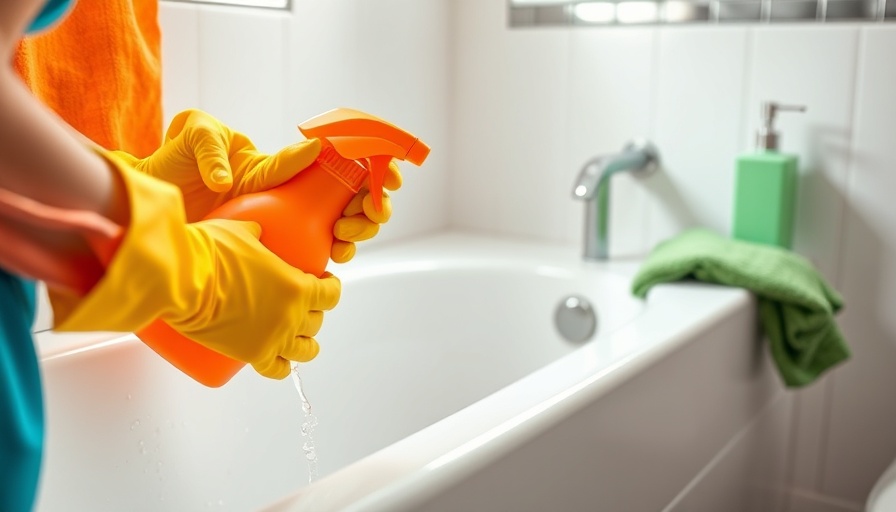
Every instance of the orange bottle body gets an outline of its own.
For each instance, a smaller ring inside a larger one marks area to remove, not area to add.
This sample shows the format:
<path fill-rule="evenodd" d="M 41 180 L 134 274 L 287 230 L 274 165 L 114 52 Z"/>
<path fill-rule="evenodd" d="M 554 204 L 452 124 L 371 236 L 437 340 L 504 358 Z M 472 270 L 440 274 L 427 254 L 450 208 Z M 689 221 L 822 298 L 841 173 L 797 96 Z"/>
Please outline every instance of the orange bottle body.
<path fill-rule="evenodd" d="M 430 148 L 415 136 L 383 120 L 357 110 L 338 108 L 315 117 L 299 125 L 299 130 L 308 138 L 319 138 L 323 145 L 316 162 L 287 182 L 271 190 L 237 197 L 211 212 L 207 217 L 258 222 L 263 230 L 259 241 L 287 263 L 307 273 L 321 276 L 326 269 L 333 241 L 333 227 L 350 201 L 367 179 L 374 206 L 379 211 L 382 205 L 383 180 L 389 164 L 394 159 L 404 160 L 419 166 L 429 156 Z M 136 334 L 141 340 L 179 369 L 199 382 L 211 387 L 218 387 L 229 381 L 245 364 L 209 349 L 178 333 L 163 321 L 159 319 Z"/>
<path fill-rule="evenodd" d="M 240 196 L 224 204 L 211 213 L 208 217 L 258 222 L 262 227 L 261 243 L 286 262 L 292 266 L 319 277 L 325 272 L 334 238 L 333 227 L 358 189 L 352 189 L 327 170 L 318 160 L 286 183 L 268 191 Z"/>
<path fill-rule="evenodd" d="M 282 185 L 267 191 L 240 196 L 226 203 L 210 213 L 207 217 L 258 222 L 262 228 L 260 242 L 287 263 L 305 272 L 319 276 L 325 272 L 333 240 L 333 226 L 363 183 L 367 170 L 356 162 L 342 158 L 326 143 L 319 157 L 313 164 Z M 162 320 L 158 319 L 136 334 L 143 342 L 179 369 L 199 382 L 210 387 L 222 386 L 244 367 L 245 363 L 233 359 L 205 347 L 180 334 Z"/>

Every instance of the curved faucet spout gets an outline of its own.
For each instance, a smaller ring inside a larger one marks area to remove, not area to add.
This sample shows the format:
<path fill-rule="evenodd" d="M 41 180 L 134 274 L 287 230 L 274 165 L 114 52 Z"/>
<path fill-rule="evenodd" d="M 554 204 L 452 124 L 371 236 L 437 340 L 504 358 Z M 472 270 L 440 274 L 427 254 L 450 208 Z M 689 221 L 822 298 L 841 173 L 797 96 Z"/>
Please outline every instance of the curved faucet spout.
<path fill-rule="evenodd" d="M 590 260 L 607 260 L 609 251 L 608 243 L 609 227 L 610 178 L 616 173 L 628 172 L 641 176 L 649 175 L 659 167 L 659 154 L 654 145 L 647 140 L 630 142 L 617 154 L 598 156 L 586 162 L 580 171 L 573 189 L 573 198 L 586 201 L 584 249 L 584 258 Z"/>

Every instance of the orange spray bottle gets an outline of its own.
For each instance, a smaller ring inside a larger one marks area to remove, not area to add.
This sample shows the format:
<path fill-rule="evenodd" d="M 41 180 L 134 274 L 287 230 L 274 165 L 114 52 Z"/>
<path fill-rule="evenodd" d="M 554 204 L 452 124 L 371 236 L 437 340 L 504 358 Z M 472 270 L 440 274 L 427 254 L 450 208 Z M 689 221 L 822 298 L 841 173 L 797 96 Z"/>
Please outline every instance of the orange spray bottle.
<path fill-rule="evenodd" d="M 282 185 L 266 191 L 236 197 L 215 210 L 206 217 L 253 221 L 262 226 L 261 243 L 289 264 L 308 273 L 321 276 L 326 269 L 333 240 L 333 227 L 347 205 L 367 179 L 375 208 L 381 211 L 384 175 L 392 158 L 405 160 L 419 166 L 428 156 L 430 148 L 415 136 L 377 117 L 355 110 L 340 108 L 321 114 L 299 125 L 299 129 L 307 138 L 319 138 L 322 143 L 321 153 L 313 164 Z M 180 334 L 158 318 L 147 327 L 136 333 L 141 340 L 176 367 L 199 382 L 211 387 L 218 387 L 229 381 L 245 364 L 211 350 Z"/>

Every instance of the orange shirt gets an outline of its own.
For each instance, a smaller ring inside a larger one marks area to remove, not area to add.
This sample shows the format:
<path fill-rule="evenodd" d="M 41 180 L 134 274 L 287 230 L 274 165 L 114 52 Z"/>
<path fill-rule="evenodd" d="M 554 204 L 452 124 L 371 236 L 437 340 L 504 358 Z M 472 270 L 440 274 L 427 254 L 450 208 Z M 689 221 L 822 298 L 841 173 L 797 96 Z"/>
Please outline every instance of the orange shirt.
<path fill-rule="evenodd" d="M 158 23 L 158 0 L 78 0 L 69 15 L 57 26 L 43 33 L 23 39 L 16 52 L 15 67 L 33 93 L 75 129 L 106 149 L 120 149 L 141 158 L 147 156 L 160 146 L 162 137 L 161 75 L 160 62 L 160 29 Z"/>

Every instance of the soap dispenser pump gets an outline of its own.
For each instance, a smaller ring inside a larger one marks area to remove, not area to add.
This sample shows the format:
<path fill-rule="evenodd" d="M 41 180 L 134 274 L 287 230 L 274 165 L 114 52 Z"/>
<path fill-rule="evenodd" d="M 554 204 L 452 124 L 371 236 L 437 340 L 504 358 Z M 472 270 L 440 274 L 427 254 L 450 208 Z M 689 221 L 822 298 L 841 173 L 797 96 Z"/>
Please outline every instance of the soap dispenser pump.
<path fill-rule="evenodd" d="M 798 156 L 779 152 L 779 134 L 773 126 L 778 112 L 784 111 L 805 112 L 806 106 L 781 105 L 775 102 L 763 102 L 761 107 L 762 125 L 756 135 L 756 151 L 738 157 L 736 163 L 735 192 L 732 236 L 736 239 L 786 248 L 791 248 L 795 206 Z"/>

